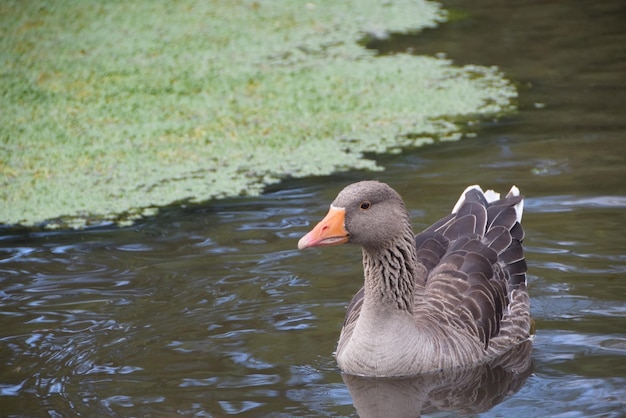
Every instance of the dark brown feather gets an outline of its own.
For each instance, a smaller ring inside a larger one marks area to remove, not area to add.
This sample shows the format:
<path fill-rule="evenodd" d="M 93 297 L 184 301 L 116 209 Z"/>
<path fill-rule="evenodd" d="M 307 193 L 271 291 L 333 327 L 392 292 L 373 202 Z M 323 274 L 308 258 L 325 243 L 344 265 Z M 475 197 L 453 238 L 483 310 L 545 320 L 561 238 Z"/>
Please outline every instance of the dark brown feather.
<path fill-rule="evenodd" d="M 473 214 L 469 214 L 455 219 L 451 224 L 447 226 L 443 232 L 443 235 L 447 238 L 452 241 L 456 240 L 463 236 L 467 234 L 474 233 L 476 225 L 476 218 Z"/>
<path fill-rule="evenodd" d="M 512 243 L 512 238 L 508 229 L 502 226 L 494 227 L 487 231 L 482 240 L 486 245 L 493 249 L 499 254 L 505 250 Z"/>
<path fill-rule="evenodd" d="M 521 224 L 520 223 L 516 223 L 511 229 L 511 234 L 512 238 L 521 241 L 519 242 L 523 241 L 525 234 Z"/>
<path fill-rule="evenodd" d="M 487 220 L 486 201 L 482 195 L 478 193 L 482 199 L 477 199 L 477 201 L 472 201 L 468 198 L 466 198 L 466 201 L 459 209 L 456 216 L 457 218 L 461 218 L 467 215 L 472 215 L 475 219 L 475 226 L 472 232 L 481 234 L 484 233 L 487 224 Z M 475 189 L 473 192 L 477 192 Z"/>
<path fill-rule="evenodd" d="M 509 230 L 512 228 L 517 221 L 517 215 L 513 207 L 508 207 L 495 206 L 487 208 L 488 218 L 488 230 L 497 226 L 502 226 Z"/>
<path fill-rule="evenodd" d="M 417 250 L 424 249 L 428 249 L 436 253 L 440 258 L 444 255 L 447 249 L 449 244 L 449 240 L 442 235 L 433 231 L 429 231 L 418 234 L 415 238 L 416 246 Z"/>
<path fill-rule="evenodd" d="M 353 297 L 346 310 L 346 314 L 343 325 L 345 327 L 347 324 L 352 323 L 357 319 L 360 313 L 364 298 L 364 287 L 362 287 Z"/>
<path fill-rule="evenodd" d="M 441 256 L 433 251 L 429 249 L 422 248 L 417 251 L 417 260 L 423 264 L 426 267 L 427 271 L 431 271 L 441 260 Z"/>

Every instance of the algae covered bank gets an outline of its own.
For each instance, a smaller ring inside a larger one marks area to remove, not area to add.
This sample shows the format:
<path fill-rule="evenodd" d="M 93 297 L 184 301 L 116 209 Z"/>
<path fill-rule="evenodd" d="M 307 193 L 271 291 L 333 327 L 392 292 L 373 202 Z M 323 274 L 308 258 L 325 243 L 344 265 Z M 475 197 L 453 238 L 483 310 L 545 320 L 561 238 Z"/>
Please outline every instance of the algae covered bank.
<path fill-rule="evenodd" d="M 432 1 L 271 1 L 142 1 L 131 2 L 61 1 L 52 3 L 32 1 L 6 2 L 0 7 L 0 55 L 3 69 L 0 102 L 0 224 L 44 225 L 50 227 L 80 226 L 106 220 L 124 222 L 175 202 L 199 202 L 214 198 L 261 193 L 266 185 L 291 177 L 326 174 L 351 168 L 380 169 L 365 153 L 379 153 L 460 136 L 462 122 L 509 111 L 516 91 L 497 69 L 478 66 L 457 66 L 443 58 L 404 53 L 381 57 L 364 47 L 367 40 L 397 33 L 413 33 L 445 22 L 448 13 Z"/>

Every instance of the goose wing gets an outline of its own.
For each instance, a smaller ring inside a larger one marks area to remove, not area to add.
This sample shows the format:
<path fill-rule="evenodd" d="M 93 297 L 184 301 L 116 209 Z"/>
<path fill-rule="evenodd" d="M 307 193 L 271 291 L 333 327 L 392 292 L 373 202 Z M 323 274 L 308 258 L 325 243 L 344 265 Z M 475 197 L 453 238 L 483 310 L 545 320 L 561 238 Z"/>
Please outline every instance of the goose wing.
<path fill-rule="evenodd" d="M 515 188 L 504 198 L 500 199 L 489 193 L 485 193 L 477 187 L 471 187 L 465 191 L 453 213 L 443 218 L 416 236 L 417 260 L 426 267 L 424 291 L 416 295 L 416 307 L 438 311 L 452 327 L 468 330 L 487 346 L 490 340 L 501 332 L 503 316 L 512 303 L 510 295 L 513 290 L 525 290 L 526 278 L 526 264 L 521 244 L 524 236 L 520 221 L 523 198 Z"/>

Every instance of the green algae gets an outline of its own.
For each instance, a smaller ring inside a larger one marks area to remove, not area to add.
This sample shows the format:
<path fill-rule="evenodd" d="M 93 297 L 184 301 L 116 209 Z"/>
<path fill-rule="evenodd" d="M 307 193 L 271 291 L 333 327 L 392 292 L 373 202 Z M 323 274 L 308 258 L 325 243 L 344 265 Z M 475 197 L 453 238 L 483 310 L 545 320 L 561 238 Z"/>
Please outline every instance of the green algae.
<path fill-rule="evenodd" d="M 0 4 L 0 109 L 0 223 L 30 225 L 48 220 L 48 226 L 79 227 L 93 220 L 111 219 L 126 222 L 170 203 L 262 193 L 264 187 L 283 178 L 325 174 L 348 169 L 381 169 L 363 153 L 381 153 L 460 136 L 457 120 L 497 114 L 510 108 L 515 90 L 496 69 L 477 66 L 456 67 L 444 59 L 405 55 L 378 57 L 358 45 L 361 37 L 428 28 L 443 20 L 444 13 L 436 3 L 413 1 L 322 1 L 307 3 L 296 1 L 143 1 L 127 2 L 11 1 Z"/>

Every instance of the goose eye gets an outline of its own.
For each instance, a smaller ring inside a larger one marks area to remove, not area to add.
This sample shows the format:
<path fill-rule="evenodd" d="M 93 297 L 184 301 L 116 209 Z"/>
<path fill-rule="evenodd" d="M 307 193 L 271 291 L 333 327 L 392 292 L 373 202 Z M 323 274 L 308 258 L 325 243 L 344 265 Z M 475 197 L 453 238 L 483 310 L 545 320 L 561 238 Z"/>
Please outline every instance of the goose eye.
<path fill-rule="evenodd" d="M 371 207 L 371 203 L 369 201 L 365 201 L 360 204 L 360 208 L 363 210 L 367 210 Z"/>

